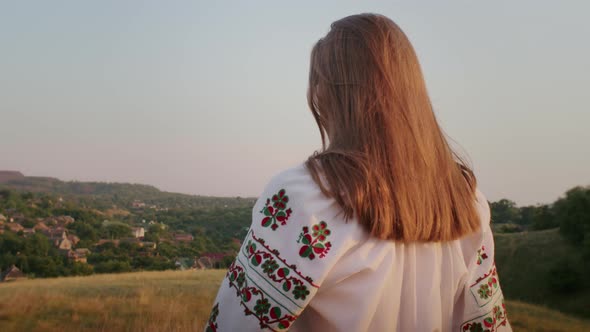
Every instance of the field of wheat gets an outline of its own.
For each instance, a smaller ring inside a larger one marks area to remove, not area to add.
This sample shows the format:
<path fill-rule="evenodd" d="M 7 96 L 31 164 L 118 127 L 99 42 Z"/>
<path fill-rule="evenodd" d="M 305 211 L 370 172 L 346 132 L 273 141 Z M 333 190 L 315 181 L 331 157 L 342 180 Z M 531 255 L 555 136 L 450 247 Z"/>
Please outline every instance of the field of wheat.
<path fill-rule="evenodd" d="M 6 332 L 27 331 L 58 331 L 62 332 L 77 331 L 201 331 L 208 317 L 213 300 L 225 271 L 217 270 L 207 271 L 175 271 L 130 273 L 47 279 L 27 280 L 0 284 L 0 331 Z M 508 316 L 515 331 L 590 331 L 590 322 L 574 318 L 549 309 L 524 303 L 507 301 Z"/>

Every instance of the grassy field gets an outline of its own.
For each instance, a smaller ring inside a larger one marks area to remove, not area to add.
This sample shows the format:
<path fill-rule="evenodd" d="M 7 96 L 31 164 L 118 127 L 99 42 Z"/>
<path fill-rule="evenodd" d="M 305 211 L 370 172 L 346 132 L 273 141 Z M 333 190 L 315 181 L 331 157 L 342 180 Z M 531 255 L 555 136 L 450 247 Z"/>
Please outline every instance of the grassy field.
<path fill-rule="evenodd" d="M 213 300 L 225 271 L 211 270 L 209 271 L 179 271 L 145 272 L 48 279 L 29 280 L 0 284 L 0 331 L 184 331 L 200 331 L 208 318 Z"/>
<path fill-rule="evenodd" d="M 505 296 L 509 299 L 538 304 L 565 312 L 574 314 L 579 317 L 590 317 L 590 289 L 581 290 L 568 294 L 561 294 L 551 290 L 549 285 L 550 279 L 550 269 L 562 260 L 567 258 L 579 264 L 584 264 L 581 252 L 562 238 L 556 229 L 549 230 L 495 235 L 496 262 L 501 283 Z"/>
<path fill-rule="evenodd" d="M 225 271 L 214 270 L 210 271 L 181 271 L 147 272 L 50 279 L 30 280 L 0 284 L 0 331 L 6 332 L 17 331 L 193 331 L 201 331 L 208 317 L 212 302 Z M 508 317 L 515 331 L 590 331 L 590 322 L 574 318 L 549 309 L 519 302 L 507 302 Z"/>

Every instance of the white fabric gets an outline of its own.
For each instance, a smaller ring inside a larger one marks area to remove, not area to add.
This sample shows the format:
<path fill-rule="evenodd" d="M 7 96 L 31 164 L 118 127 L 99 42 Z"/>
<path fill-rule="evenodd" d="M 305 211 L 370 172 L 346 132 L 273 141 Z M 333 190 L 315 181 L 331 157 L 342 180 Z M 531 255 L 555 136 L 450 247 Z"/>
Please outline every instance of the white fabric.
<path fill-rule="evenodd" d="M 482 231 L 451 242 L 416 243 L 408 244 L 374 239 L 353 220 L 345 223 L 340 209 L 334 200 L 324 196 L 302 163 L 274 176 L 254 206 L 251 226 L 236 260 L 229 270 L 220 287 L 206 331 L 250 331 L 267 330 L 320 331 L 512 331 L 505 314 L 502 292 L 495 272 L 493 236 L 490 227 L 490 210 L 484 195 L 477 190 L 478 206 L 482 223 Z M 318 225 L 324 220 L 330 232 L 323 241 L 317 240 L 313 259 L 306 255 L 305 238 L 314 239 L 313 226 Z M 273 207 L 273 196 L 278 197 L 282 188 L 288 199 L 284 206 Z M 299 282 L 301 291 L 297 297 L 294 288 Z M 273 227 L 272 213 L 279 217 Z M 264 217 L 270 217 L 263 226 Z"/>

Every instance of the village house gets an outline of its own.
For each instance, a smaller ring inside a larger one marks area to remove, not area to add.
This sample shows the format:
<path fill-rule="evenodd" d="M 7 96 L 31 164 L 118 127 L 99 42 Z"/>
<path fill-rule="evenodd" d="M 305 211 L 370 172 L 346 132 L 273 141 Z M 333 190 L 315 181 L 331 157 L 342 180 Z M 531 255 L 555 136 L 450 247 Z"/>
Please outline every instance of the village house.
<path fill-rule="evenodd" d="M 198 258 L 196 256 L 193 264 L 191 268 L 199 270 L 210 269 L 214 268 L 214 267 L 213 263 L 209 257 L 202 257 Z"/>
<path fill-rule="evenodd" d="M 26 277 L 23 272 L 14 265 L 12 265 L 12 266 L 5 271 L 5 272 L 0 275 L 0 281 L 6 282 L 19 280 L 26 279 Z"/>
<path fill-rule="evenodd" d="M 89 251 L 87 248 L 78 248 L 80 249 L 70 250 L 67 252 L 67 256 L 70 261 L 83 263 L 87 263 L 87 257 L 90 253 L 90 249 Z"/>
<path fill-rule="evenodd" d="M 231 254 L 227 253 L 215 252 L 207 252 L 209 253 L 204 253 L 197 259 L 196 257 L 193 267 L 197 269 L 201 269 L 220 268 L 222 267 L 223 259 Z"/>
<path fill-rule="evenodd" d="M 145 203 L 139 200 L 135 199 L 132 203 L 132 207 L 135 208 L 143 208 L 147 205 Z"/>
<path fill-rule="evenodd" d="M 72 234 L 68 234 L 70 235 L 67 235 L 67 239 L 71 242 L 73 246 L 75 246 L 80 242 L 80 238 L 77 236 Z"/>
<path fill-rule="evenodd" d="M 44 222 L 40 221 L 33 227 L 36 231 L 39 231 L 44 233 L 50 230 L 50 229 Z"/>
<path fill-rule="evenodd" d="M 86 256 L 90 254 L 92 252 L 87 248 L 79 248 L 74 250 L 76 251 L 75 252 L 79 254 L 86 255 Z"/>
<path fill-rule="evenodd" d="M 10 222 L 17 222 L 19 223 L 25 220 L 25 215 L 19 212 L 17 213 L 13 213 L 15 214 L 11 215 Z"/>
<path fill-rule="evenodd" d="M 73 217 L 65 215 L 63 215 L 57 217 L 58 221 L 59 224 L 65 226 L 75 222 L 75 220 Z"/>
<path fill-rule="evenodd" d="M 55 216 L 49 217 L 45 219 L 45 223 L 64 227 L 70 224 L 75 222 L 75 220 L 73 217 L 65 215 L 60 215 L 62 216 Z"/>
<path fill-rule="evenodd" d="M 73 244 L 72 243 L 68 238 L 55 238 L 57 239 L 52 239 L 52 241 L 55 247 L 61 250 L 68 250 L 72 249 Z"/>
<path fill-rule="evenodd" d="M 132 227 L 132 233 L 135 238 L 143 238 L 145 235 L 145 231 L 144 227 Z"/>
<path fill-rule="evenodd" d="M 25 230 L 23 226 L 19 224 L 14 222 L 9 222 L 11 223 L 6 223 L 5 226 L 7 228 L 13 232 L 17 232 Z"/>
<path fill-rule="evenodd" d="M 156 249 L 157 245 L 155 242 L 145 241 L 140 243 L 142 247 L 149 249 Z"/>
<path fill-rule="evenodd" d="M 60 244 L 62 240 L 67 240 L 68 238 L 67 230 L 62 227 L 54 227 L 56 228 L 51 228 L 48 230 L 40 231 L 47 237 L 48 237 L 51 242 L 57 247 L 59 242 Z"/>
<path fill-rule="evenodd" d="M 29 236 L 35 233 L 36 232 L 34 228 L 24 228 L 23 231 L 23 235 L 25 236 Z"/>
<path fill-rule="evenodd" d="M 194 239 L 192 235 L 188 234 L 175 233 L 173 236 L 174 240 L 177 242 L 190 242 Z"/>

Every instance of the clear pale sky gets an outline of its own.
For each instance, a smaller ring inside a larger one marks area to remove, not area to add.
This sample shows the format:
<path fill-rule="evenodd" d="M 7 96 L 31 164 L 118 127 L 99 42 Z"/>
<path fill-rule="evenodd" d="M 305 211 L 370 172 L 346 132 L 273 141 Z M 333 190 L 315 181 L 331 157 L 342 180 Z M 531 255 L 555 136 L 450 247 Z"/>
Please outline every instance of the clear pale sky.
<path fill-rule="evenodd" d="M 410 38 L 420 58 L 431 98 L 442 127 L 470 157 L 483 192 L 493 201 L 506 196 L 520 204 L 550 203 L 574 185 L 590 185 L 590 78 L 590 3 L 586 1 L 456 1 L 452 2 L 428 1 L 298 1 L 294 3 L 267 1 L 238 2 L 202 1 L 1 1 L 0 6 L 0 170 L 19 170 L 26 175 L 51 176 L 66 180 L 148 183 L 166 191 L 223 196 L 257 196 L 273 174 L 302 161 L 320 146 L 319 135 L 305 100 L 309 55 L 313 43 L 327 32 L 331 22 L 347 15 L 370 11 L 385 14 L 397 22 Z"/>

